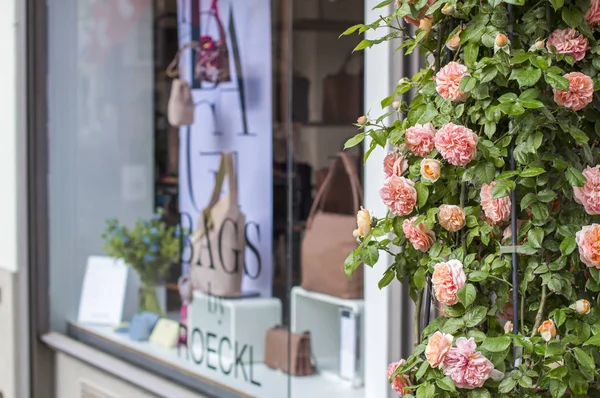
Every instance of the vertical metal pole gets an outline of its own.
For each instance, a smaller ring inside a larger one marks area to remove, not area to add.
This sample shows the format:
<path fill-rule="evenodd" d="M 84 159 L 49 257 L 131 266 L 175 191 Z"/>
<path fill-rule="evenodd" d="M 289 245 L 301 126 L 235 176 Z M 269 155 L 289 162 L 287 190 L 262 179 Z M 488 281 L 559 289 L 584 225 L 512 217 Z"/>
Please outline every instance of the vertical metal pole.
<path fill-rule="evenodd" d="M 517 219 L 517 203 L 516 186 L 511 193 L 511 214 L 512 244 L 513 248 L 512 255 L 512 285 L 513 291 L 512 303 L 513 315 L 512 319 L 513 325 L 513 333 L 518 335 L 518 273 L 518 253 L 516 252 L 516 248 L 518 240 Z M 509 23 L 508 28 L 508 35 L 511 45 L 513 41 L 513 30 L 514 18 L 512 5 L 508 3 L 507 7 Z M 512 139 L 509 154 L 510 170 L 512 171 L 516 170 L 516 163 L 514 155 L 514 141 Z M 515 345 L 513 348 L 514 364 L 516 367 L 518 363 L 517 356 L 517 348 Z"/>

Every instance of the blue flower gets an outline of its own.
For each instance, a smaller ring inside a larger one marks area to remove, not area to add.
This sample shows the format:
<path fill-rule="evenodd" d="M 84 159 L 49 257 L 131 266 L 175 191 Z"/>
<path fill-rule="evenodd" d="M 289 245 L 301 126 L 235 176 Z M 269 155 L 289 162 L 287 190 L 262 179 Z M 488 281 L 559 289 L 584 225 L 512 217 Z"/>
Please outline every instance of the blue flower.
<path fill-rule="evenodd" d="M 144 260 L 148 262 L 154 261 L 156 257 L 153 255 L 149 254 L 145 254 L 144 256 Z"/>
<path fill-rule="evenodd" d="M 130 239 L 126 236 L 120 236 L 120 238 L 123 243 L 127 243 L 129 240 Z"/>
<path fill-rule="evenodd" d="M 158 252 L 159 250 L 159 249 L 158 245 L 154 244 L 150 247 L 150 250 L 153 252 Z"/>
<path fill-rule="evenodd" d="M 152 228 L 150 231 L 151 234 L 156 235 L 158 234 L 158 232 L 157 228 Z"/>
<path fill-rule="evenodd" d="M 152 223 L 148 220 L 145 220 L 144 223 L 146 226 L 150 226 L 151 224 Z"/>
<path fill-rule="evenodd" d="M 146 236 L 143 237 L 143 242 L 146 244 L 150 244 L 150 239 Z"/>
<path fill-rule="evenodd" d="M 175 231 L 175 237 L 179 237 L 181 234 L 181 232 L 179 228 L 178 227 Z"/>
<path fill-rule="evenodd" d="M 161 215 L 160 213 L 155 213 L 152 217 L 152 219 L 156 220 L 160 220 L 162 216 Z"/>

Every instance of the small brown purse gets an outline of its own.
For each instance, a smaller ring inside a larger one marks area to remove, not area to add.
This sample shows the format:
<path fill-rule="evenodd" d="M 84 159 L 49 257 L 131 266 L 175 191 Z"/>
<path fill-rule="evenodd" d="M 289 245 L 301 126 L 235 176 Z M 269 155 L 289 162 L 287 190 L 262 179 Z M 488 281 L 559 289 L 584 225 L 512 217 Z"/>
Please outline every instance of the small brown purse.
<path fill-rule="evenodd" d="M 309 376 L 315 373 L 316 368 L 313 362 L 310 332 L 306 331 L 302 333 L 290 333 L 288 329 L 282 326 L 276 326 L 269 329 L 266 334 L 265 353 L 264 359 L 265 365 L 272 369 L 277 369 L 294 376 Z M 288 362 L 288 349 L 289 339 L 291 339 L 291 358 Z M 288 371 L 288 363 L 290 368 Z"/>

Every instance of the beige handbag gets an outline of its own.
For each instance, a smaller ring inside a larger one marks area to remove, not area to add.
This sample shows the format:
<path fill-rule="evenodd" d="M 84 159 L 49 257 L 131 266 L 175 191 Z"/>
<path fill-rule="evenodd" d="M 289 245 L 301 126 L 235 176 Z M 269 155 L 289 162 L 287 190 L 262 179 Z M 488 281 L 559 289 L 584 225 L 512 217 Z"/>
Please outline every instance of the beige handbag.
<path fill-rule="evenodd" d="M 309 376 L 315 373 L 316 369 L 315 362 L 312 353 L 310 332 L 306 331 L 302 333 L 291 333 L 287 328 L 280 326 L 276 326 L 267 330 L 265 341 L 265 349 L 264 362 L 266 366 L 272 369 L 276 369 L 288 374 L 295 376 Z M 291 357 L 288 361 L 288 352 Z"/>
<path fill-rule="evenodd" d="M 177 127 L 188 125 L 192 125 L 194 121 L 194 106 L 193 99 L 190 87 L 187 81 L 178 78 L 179 73 L 178 68 L 179 59 L 184 50 L 188 48 L 197 48 L 198 42 L 190 42 L 180 48 L 172 62 L 168 65 L 166 72 L 167 76 L 173 78 L 167 111 L 168 121 L 172 126 Z"/>
<path fill-rule="evenodd" d="M 190 272 L 192 288 L 213 295 L 223 297 L 237 297 L 241 295 L 241 285 L 244 268 L 245 234 L 245 215 L 241 212 L 238 200 L 238 189 L 233 156 L 232 152 L 226 152 L 222 154 L 219 170 L 217 174 L 214 188 L 209 204 L 200 214 L 192 239 L 193 252 Z M 229 190 L 226 195 L 219 199 L 220 194 L 225 178 L 228 178 Z"/>
<path fill-rule="evenodd" d="M 354 163 L 346 153 L 339 153 L 335 163 L 332 167 L 315 197 L 308 220 L 302 244 L 302 287 L 307 290 L 326 294 L 346 299 L 359 299 L 363 297 L 363 267 L 359 266 L 351 278 L 346 277 L 344 270 L 344 262 L 347 257 L 357 246 L 356 240 L 353 236 L 353 231 L 356 227 L 356 214 L 362 200 L 362 190 L 355 167 Z M 344 170 L 347 175 L 352 192 L 353 206 L 355 210 L 352 214 L 342 214 L 323 211 L 327 199 L 327 193 L 332 192 L 331 187 L 337 185 L 335 179 L 340 177 L 339 169 Z M 342 162 L 343 168 L 337 167 Z"/>

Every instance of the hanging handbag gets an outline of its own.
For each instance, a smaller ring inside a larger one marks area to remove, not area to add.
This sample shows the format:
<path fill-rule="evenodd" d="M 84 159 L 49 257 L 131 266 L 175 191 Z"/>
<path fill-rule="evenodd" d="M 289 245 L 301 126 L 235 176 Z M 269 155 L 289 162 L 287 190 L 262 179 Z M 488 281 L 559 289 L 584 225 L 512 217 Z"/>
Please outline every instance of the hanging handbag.
<path fill-rule="evenodd" d="M 324 123 L 331 124 L 349 124 L 355 122 L 357 117 L 363 114 L 363 81 L 364 79 L 362 74 L 356 75 L 348 74 L 347 69 L 348 65 L 352 59 L 352 54 L 345 61 L 339 70 L 336 74 L 326 76 L 323 81 L 322 119 Z"/>
<path fill-rule="evenodd" d="M 189 84 L 185 80 L 178 78 L 179 74 L 178 66 L 180 57 L 184 50 L 188 48 L 197 48 L 198 42 L 190 42 L 181 47 L 172 61 L 167 68 L 166 72 L 167 76 L 173 78 L 167 112 L 168 120 L 170 125 L 177 127 L 188 125 L 192 125 L 194 121 L 194 105 L 191 90 Z"/>
<path fill-rule="evenodd" d="M 192 290 L 200 290 L 208 294 L 221 297 L 239 297 L 241 293 L 241 286 L 244 269 L 245 235 L 245 215 L 241 212 L 238 200 L 238 189 L 237 178 L 234 167 L 233 152 L 224 152 L 221 157 L 220 166 L 216 176 L 215 184 L 209 204 L 200 214 L 192 239 L 193 251 L 190 272 Z M 225 178 L 227 178 L 229 190 L 220 200 L 219 198 Z"/>
<path fill-rule="evenodd" d="M 302 287 L 307 290 L 326 294 L 346 299 L 359 299 L 363 297 L 363 266 L 359 267 L 350 279 L 346 276 L 344 270 L 344 262 L 348 255 L 357 247 L 357 243 L 352 233 L 356 226 L 356 213 L 362 200 L 362 188 L 353 162 L 346 153 L 340 152 L 337 157 L 335 162 L 316 195 L 307 222 L 306 229 L 301 246 L 302 282 Z M 337 193 L 331 188 L 339 185 L 340 170 L 344 170 L 349 180 L 346 186 L 351 186 L 354 211 L 346 214 L 335 213 L 324 209 L 329 193 Z"/>
<path fill-rule="evenodd" d="M 296 333 L 290 333 L 287 328 L 280 326 L 276 326 L 269 329 L 266 334 L 264 362 L 266 366 L 272 369 L 276 369 L 288 374 L 295 376 L 308 376 L 314 374 L 316 369 L 313 361 L 310 332 Z M 292 353 L 289 361 L 288 359 L 288 352 Z M 291 347 L 291 352 L 287 350 Z"/>
<path fill-rule="evenodd" d="M 216 21 L 219 32 L 219 38 L 215 39 L 211 36 L 207 34 L 200 37 L 200 41 L 196 57 L 195 72 L 195 76 L 198 80 L 217 84 L 223 82 L 231 81 L 231 76 L 229 62 L 229 52 L 227 46 L 226 35 L 224 27 L 219 14 L 218 5 L 218 0 L 212 0 L 210 8 L 208 12 Z"/>

